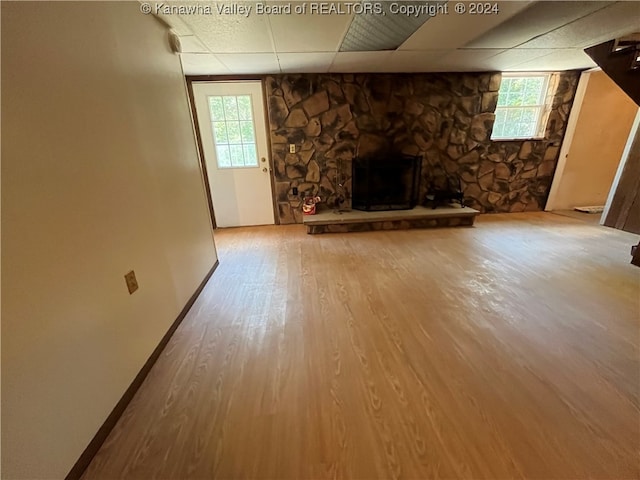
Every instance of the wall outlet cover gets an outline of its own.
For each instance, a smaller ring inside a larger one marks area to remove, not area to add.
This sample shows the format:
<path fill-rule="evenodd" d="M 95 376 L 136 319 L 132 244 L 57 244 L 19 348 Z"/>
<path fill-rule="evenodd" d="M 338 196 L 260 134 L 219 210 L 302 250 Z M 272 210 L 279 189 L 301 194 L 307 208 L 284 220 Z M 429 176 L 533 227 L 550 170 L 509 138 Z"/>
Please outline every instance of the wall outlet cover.
<path fill-rule="evenodd" d="M 289 152 L 293 154 L 294 153 L 296 153 L 296 145 L 294 144 L 290 144 L 289 147 Z"/>
<path fill-rule="evenodd" d="M 129 272 L 124 276 L 128 290 L 131 295 L 133 293 L 139 288 L 135 274 L 133 270 Z"/>

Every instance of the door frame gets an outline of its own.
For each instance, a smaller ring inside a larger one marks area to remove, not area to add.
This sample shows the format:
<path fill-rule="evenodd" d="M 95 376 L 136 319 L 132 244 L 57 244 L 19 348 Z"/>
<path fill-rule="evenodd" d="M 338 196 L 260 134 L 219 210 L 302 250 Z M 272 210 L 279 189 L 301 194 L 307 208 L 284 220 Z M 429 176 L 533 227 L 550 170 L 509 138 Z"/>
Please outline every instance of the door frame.
<path fill-rule="evenodd" d="M 198 155 L 205 185 L 205 191 L 213 229 L 217 228 L 207 168 L 205 160 L 202 139 L 195 104 L 195 98 L 193 88 L 193 83 L 237 82 L 260 80 L 261 84 L 265 119 L 267 146 L 267 160 L 269 167 L 269 172 L 273 212 L 275 225 L 280 225 L 280 219 L 277 205 L 274 170 L 272 155 L 271 135 L 270 134 L 267 95 L 265 77 L 260 75 L 231 76 L 225 75 L 185 75 L 191 113 L 196 139 Z"/>
<path fill-rule="evenodd" d="M 544 209 L 544 211 L 554 211 L 556 204 L 556 200 L 566 164 L 568 155 L 573 139 L 589 80 L 593 69 L 581 73 L 567 123 L 559 154 L 557 163 L 549 193 Z"/>

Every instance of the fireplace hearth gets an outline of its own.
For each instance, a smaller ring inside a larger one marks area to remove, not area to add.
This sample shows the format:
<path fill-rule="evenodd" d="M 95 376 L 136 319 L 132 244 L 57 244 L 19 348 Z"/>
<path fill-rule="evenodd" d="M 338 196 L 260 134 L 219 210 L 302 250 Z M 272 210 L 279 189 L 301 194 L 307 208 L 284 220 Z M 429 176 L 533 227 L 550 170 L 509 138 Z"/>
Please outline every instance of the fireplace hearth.
<path fill-rule="evenodd" d="M 368 211 L 405 210 L 414 208 L 418 201 L 422 157 L 399 154 L 386 154 L 378 156 L 353 158 L 352 167 L 352 180 L 353 184 L 352 205 L 353 209 Z"/>

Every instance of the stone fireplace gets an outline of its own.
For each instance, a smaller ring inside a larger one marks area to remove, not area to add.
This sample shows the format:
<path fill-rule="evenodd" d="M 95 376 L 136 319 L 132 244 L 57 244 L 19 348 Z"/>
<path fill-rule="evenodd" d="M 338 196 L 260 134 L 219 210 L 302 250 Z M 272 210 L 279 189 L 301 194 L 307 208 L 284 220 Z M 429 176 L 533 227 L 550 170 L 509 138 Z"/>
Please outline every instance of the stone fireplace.
<path fill-rule="evenodd" d="M 389 153 L 384 155 L 353 158 L 352 164 L 352 208 L 367 211 L 397 210 L 410 209 L 415 207 L 418 201 L 422 157 Z"/>
<path fill-rule="evenodd" d="M 467 205 L 482 212 L 513 212 L 542 210 L 547 198 L 580 73 L 570 71 L 551 75 L 556 87 L 544 138 L 503 141 L 490 140 L 502 74 L 496 72 L 478 73 L 390 74 L 300 74 L 270 75 L 265 78 L 265 89 L 267 97 L 277 211 L 280 223 L 302 223 L 301 201 L 304 196 L 321 196 L 323 207 L 348 209 L 353 206 L 352 162 L 354 158 L 376 155 L 385 150 L 422 158 L 418 202 L 423 201 L 428 185 L 445 183 L 446 178 L 458 179 Z"/>

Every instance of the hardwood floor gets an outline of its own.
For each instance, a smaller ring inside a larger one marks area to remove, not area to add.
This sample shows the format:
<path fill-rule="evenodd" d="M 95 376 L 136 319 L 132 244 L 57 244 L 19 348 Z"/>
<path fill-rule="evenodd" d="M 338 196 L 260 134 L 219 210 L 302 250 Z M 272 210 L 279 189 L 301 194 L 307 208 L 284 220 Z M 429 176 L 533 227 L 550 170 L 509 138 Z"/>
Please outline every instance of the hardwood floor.
<path fill-rule="evenodd" d="M 301 225 L 229 229 L 215 232 L 221 264 L 83 478 L 88 479 L 135 479 L 258 478 L 263 479 L 352 478 L 619 479 L 640 477 L 640 269 L 629 264 L 629 249 L 638 236 L 554 214 L 481 215 L 474 228 L 373 232 L 308 236 Z"/>

